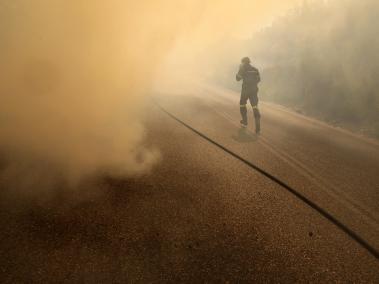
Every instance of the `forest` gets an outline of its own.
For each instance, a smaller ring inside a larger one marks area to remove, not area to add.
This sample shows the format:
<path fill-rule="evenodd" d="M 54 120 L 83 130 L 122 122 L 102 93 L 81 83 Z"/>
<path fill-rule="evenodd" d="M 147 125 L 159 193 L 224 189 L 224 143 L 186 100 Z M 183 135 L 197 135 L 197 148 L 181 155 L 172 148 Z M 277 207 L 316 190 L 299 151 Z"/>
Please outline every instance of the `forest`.
<path fill-rule="evenodd" d="M 260 87 L 262 99 L 288 106 L 300 112 L 323 120 L 333 124 L 347 127 L 358 131 L 363 134 L 379 137 L 379 36 L 379 27 L 377 18 L 379 14 L 379 2 L 375 0 L 335 0 L 331 1 L 307 1 L 289 13 L 277 19 L 270 25 L 262 29 L 247 41 L 240 42 L 251 56 L 255 65 L 261 70 L 262 82 Z"/>

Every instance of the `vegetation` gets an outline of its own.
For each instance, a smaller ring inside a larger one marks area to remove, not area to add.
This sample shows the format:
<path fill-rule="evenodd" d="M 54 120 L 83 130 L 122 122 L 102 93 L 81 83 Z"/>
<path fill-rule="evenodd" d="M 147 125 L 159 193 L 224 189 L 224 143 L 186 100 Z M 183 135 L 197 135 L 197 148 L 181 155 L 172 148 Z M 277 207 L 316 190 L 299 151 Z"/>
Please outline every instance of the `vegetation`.
<path fill-rule="evenodd" d="M 379 2 L 375 0 L 335 0 L 329 1 L 305 2 L 302 6 L 277 20 L 270 26 L 265 28 L 246 43 L 257 66 L 261 68 L 263 81 L 261 87 L 262 98 L 301 109 L 306 113 L 337 123 L 356 127 L 363 131 L 379 136 L 379 26 L 376 21 L 379 14 Z"/>

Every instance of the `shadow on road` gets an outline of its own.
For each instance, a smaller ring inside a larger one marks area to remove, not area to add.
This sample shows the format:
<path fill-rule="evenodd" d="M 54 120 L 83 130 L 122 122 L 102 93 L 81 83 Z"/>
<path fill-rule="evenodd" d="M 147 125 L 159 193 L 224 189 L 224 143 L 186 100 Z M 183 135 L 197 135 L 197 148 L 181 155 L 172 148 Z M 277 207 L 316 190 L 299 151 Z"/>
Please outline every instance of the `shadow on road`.
<path fill-rule="evenodd" d="M 237 134 L 232 136 L 232 139 L 240 143 L 249 143 L 257 141 L 258 137 L 255 135 L 251 133 L 249 133 L 247 129 L 243 128 L 242 128 L 238 130 Z"/>

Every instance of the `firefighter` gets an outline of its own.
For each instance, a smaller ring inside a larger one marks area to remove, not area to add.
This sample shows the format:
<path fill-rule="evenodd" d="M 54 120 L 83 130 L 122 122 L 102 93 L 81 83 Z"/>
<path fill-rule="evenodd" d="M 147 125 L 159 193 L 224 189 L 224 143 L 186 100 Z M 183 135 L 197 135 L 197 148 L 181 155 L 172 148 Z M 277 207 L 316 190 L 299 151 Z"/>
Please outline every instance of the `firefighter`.
<path fill-rule="evenodd" d="M 260 120 L 261 116 L 258 107 L 258 84 L 260 81 L 260 75 L 258 69 L 250 65 L 251 61 L 248 57 L 244 57 L 241 61 L 241 64 L 238 72 L 236 76 L 236 81 L 243 81 L 240 102 L 240 111 L 242 118 L 240 122 L 242 127 L 247 127 L 248 123 L 247 114 L 247 101 L 249 100 L 252 107 L 255 119 L 255 130 L 258 135 L 260 132 Z"/>

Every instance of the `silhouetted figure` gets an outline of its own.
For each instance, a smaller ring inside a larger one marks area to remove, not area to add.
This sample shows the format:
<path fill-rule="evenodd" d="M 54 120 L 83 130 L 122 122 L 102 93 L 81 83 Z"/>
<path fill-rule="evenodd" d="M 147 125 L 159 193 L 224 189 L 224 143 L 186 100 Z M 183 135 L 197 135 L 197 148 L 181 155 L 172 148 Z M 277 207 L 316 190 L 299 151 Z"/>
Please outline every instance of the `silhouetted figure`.
<path fill-rule="evenodd" d="M 244 57 L 241 62 L 239 70 L 236 76 L 236 80 L 239 81 L 243 80 L 242 87 L 240 102 L 240 110 L 242 118 L 240 122 L 242 127 L 247 127 L 248 123 L 247 116 L 247 101 L 249 100 L 251 105 L 253 109 L 255 119 L 256 133 L 259 134 L 260 132 L 260 113 L 258 107 L 258 83 L 261 81 L 260 76 L 258 69 L 254 67 L 250 64 L 251 62 L 248 57 Z"/>

